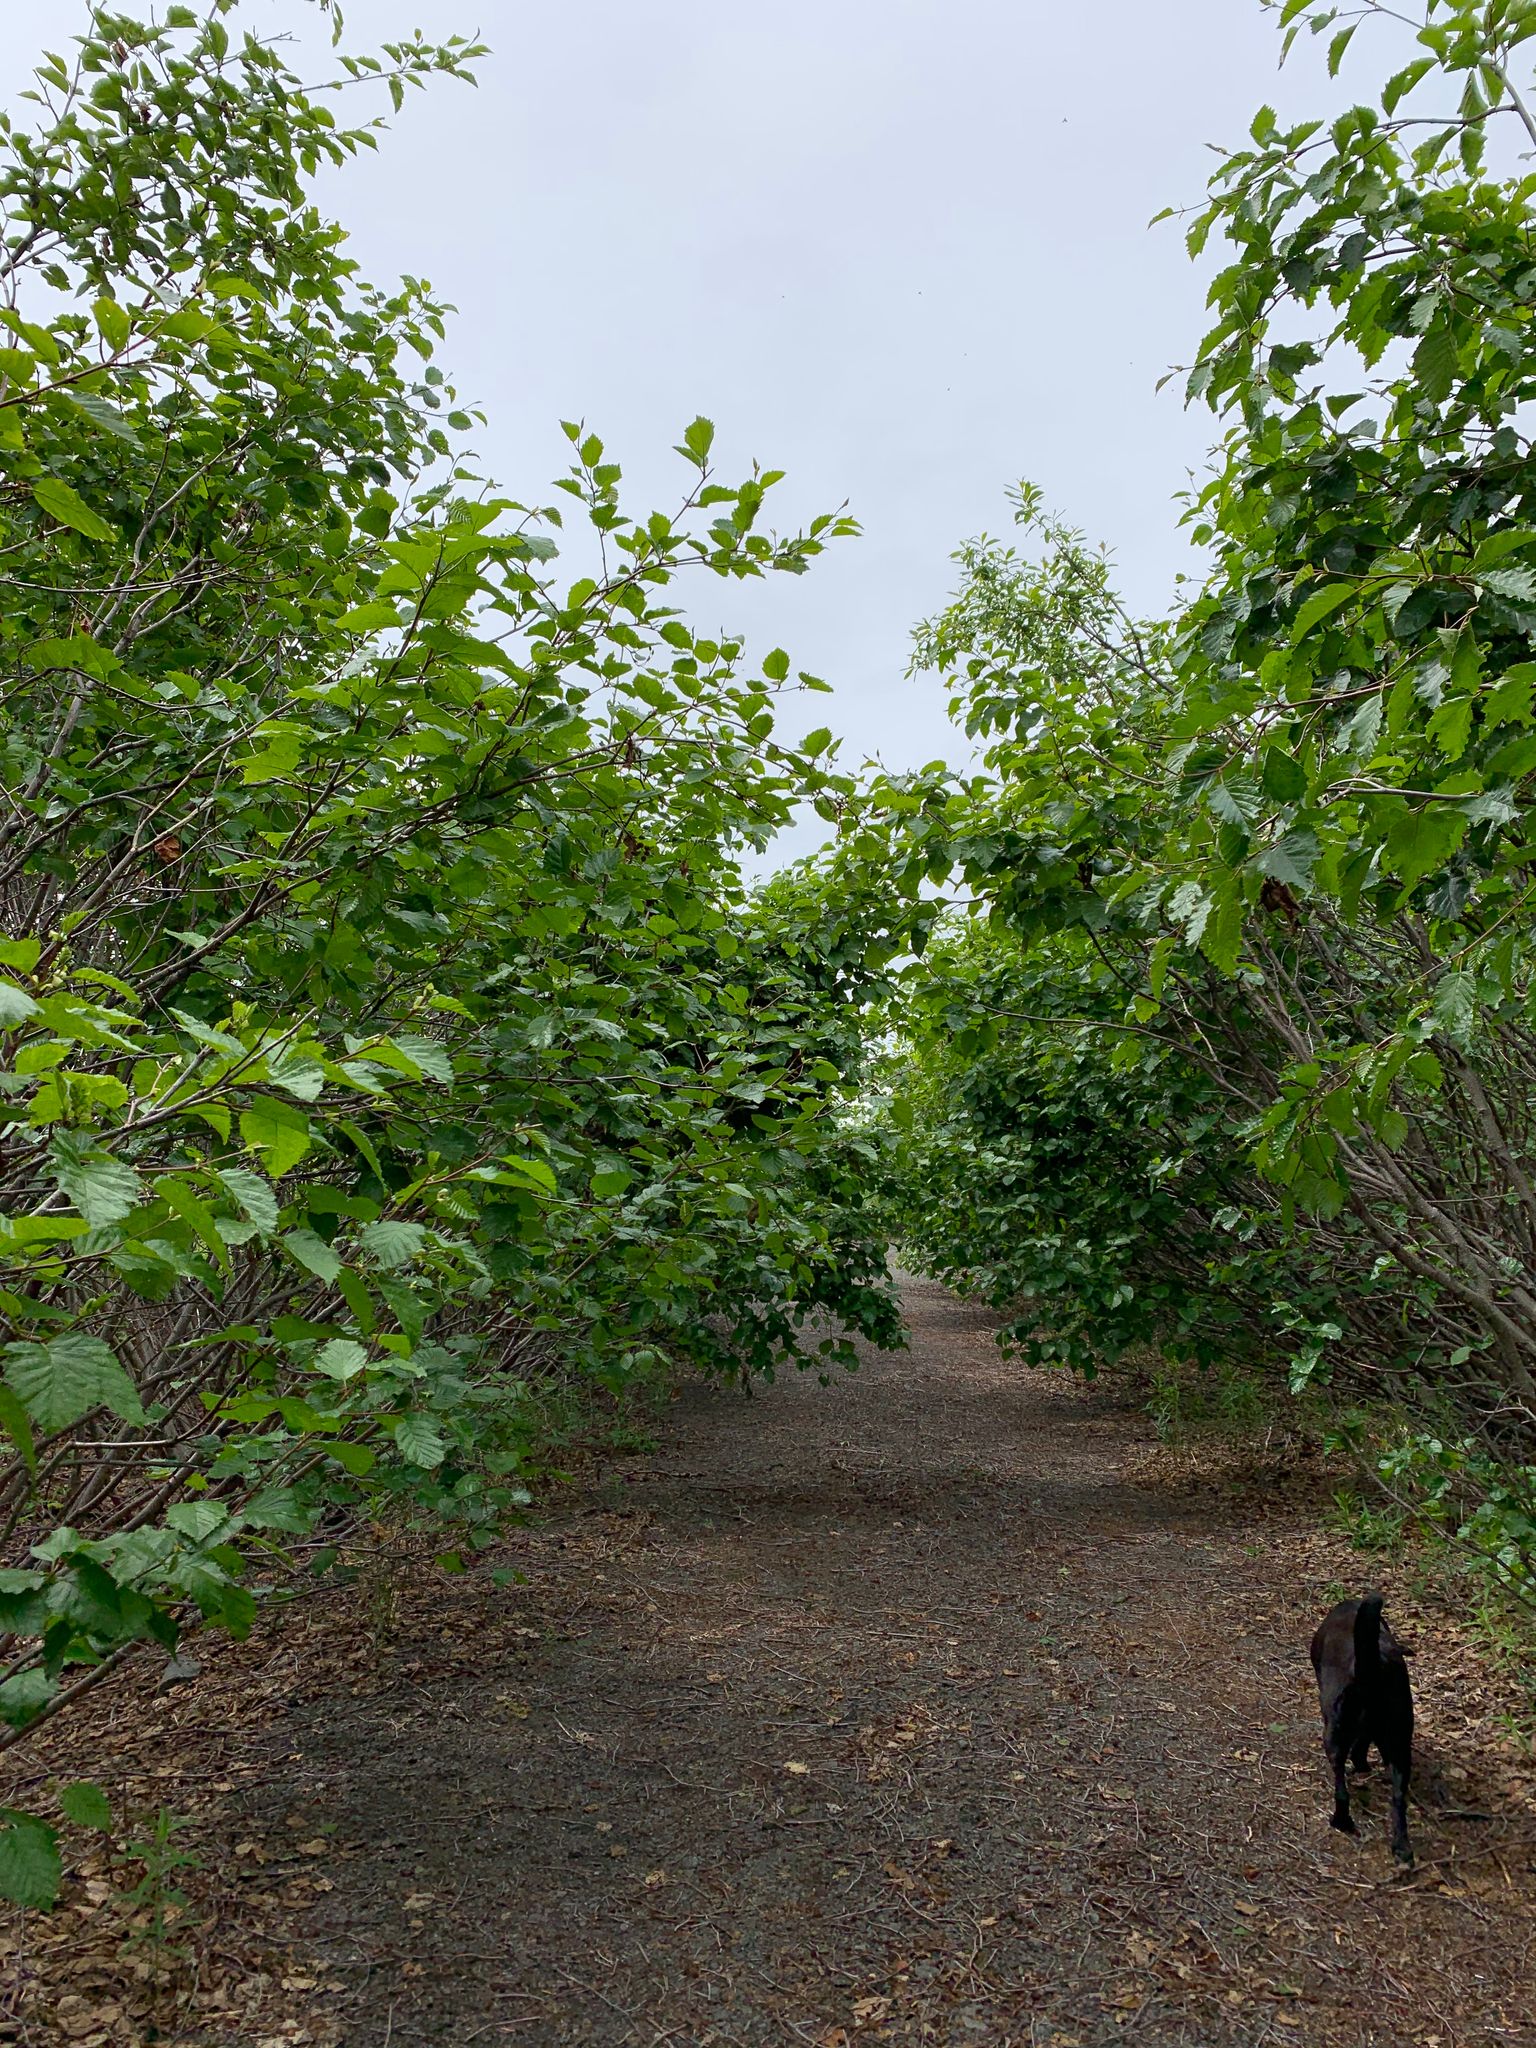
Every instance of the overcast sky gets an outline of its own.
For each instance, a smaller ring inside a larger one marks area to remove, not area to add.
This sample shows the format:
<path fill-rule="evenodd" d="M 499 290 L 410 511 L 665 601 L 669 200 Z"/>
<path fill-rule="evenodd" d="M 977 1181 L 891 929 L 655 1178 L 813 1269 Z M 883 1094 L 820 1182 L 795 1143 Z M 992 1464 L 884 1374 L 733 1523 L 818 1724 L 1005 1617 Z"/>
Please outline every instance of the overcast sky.
<path fill-rule="evenodd" d="M 446 81 L 410 99 L 382 150 L 324 185 L 368 275 L 420 274 L 459 308 L 442 361 L 491 422 L 479 442 L 487 469 L 514 495 L 538 500 L 566 458 L 558 420 L 578 416 L 602 433 L 646 508 L 673 500 L 683 468 L 667 450 L 698 411 L 716 420 L 722 465 L 785 468 L 777 524 L 849 501 L 865 537 L 836 547 L 807 577 L 750 589 L 700 582 L 687 601 L 698 624 L 740 626 L 835 685 L 835 695 L 787 707 L 784 723 L 836 727 L 846 767 L 876 755 L 893 769 L 964 754 L 933 682 L 904 679 L 909 630 L 950 588 L 950 551 L 968 534 L 1007 527 L 1006 486 L 1027 475 L 1058 511 L 1113 547 L 1128 598 L 1147 610 L 1164 605 L 1185 555 L 1172 498 L 1204 458 L 1212 423 L 1156 381 L 1199 340 L 1204 286 L 1172 224 L 1148 229 L 1154 211 L 1198 198 L 1212 162 L 1207 145 L 1239 142 L 1260 103 L 1317 112 L 1330 98 L 1313 43 L 1277 77 L 1278 36 L 1253 0 L 780 0 L 756 8 L 714 0 L 349 0 L 347 41 L 356 48 L 419 23 L 435 35 L 477 31 L 492 47 L 477 90 Z M 5 0 L 4 99 L 12 101 L 38 48 L 62 47 L 84 12 L 79 0 Z M 314 22 L 302 0 L 246 0 L 240 16 L 258 29 Z M 1362 93 L 1382 61 L 1363 52 Z"/>

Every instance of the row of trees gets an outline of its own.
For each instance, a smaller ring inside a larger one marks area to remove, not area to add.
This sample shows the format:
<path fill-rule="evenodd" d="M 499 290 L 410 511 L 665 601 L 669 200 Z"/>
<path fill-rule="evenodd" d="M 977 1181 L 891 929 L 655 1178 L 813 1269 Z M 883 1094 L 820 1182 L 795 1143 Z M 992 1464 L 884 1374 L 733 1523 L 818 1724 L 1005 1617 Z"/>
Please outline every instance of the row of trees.
<path fill-rule="evenodd" d="M 573 424 L 571 467 L 539 506 L 499 496 L 464 450 L 474 425 L 432 359 L 444 316 L 426 286 L 370 287 L 306 192 L 310 174 L 376 143 L 216 1 L 148 23 L 97 7 L 72 55 L 44 62 L 28 127 L 0 125 L 0 1318 L 0 1746 L 26 1736 L 140 1651 L 153 1678 L 194 1627 L 249 1628 L 256 1584 L 331 1558 L 364 1518 L 430 1515 L 448 1547 L 482 1544 L 527 1496 L 559 1397 L 584 1383 L 616 1391 L 684 1365 L 734 1375 L 850 1355 L 850 1333 L 899 1342 L 882 1249 L 859 1221 L 868 1175 L 831 1107 L 863 1059 L 859 1015 L 889 955 L 791 880 L 750 900 L 738 866 L 803 802 L 843 802 L 824 729 L 792 747 L 773 736 L 779 699 L 822 686 L 682 617 L 677 582 L 799 574 L 852 523 L 829 514 L 784 537 L 764 524 L 774 473 L 719 477 L 705 419 L 682 435 L 677 505 L 636 517 L 601 439 Z M 480 49 L 418 40 L 339 60 L 334 86 L 353 94 L 468 76 Z M 32 1806 L 0 1826 L 0 1893 L 44 1904 L 59 1883 L 58 1810 Z"/>
<path fill-rule="evenodd" d="M 466 452 L 475 424 L 433 361 L 444 314 L 424 284 L 370 288 L 307 193 L 311 173 L 376 143 L 235 20 L 236 0 L 148 23 L 97 6 L 73 55 L 44 63 L 28 126 L 0 125 L 0 1736 L 14 1743 L 135 1657 L 155 1672 L 196 1627 L 249 1628 L 258 1588 L 335 1559 L 364 1518 L 430 1518 L 448 1554 L 484 1543 L 528 1497 L 560 1401 L 696 1369 L 732 1376 L 851 1361 L 853 1337 L 900 1343 L 886 1244 L 1002 1307 L 1024 1352 L 1088 1371 L 1149 1343 L 1201 1364 L 1239 1353 L 1299 1390 L 1328 1383 L 1400 1418 L 1375 1452 L 1387 1483 L 1449 1519 L 1520 1589 L 1536 1560 L 1536 1172 L 1532 1158 L 1531 777 L 1536 768 L 1536 329 L 1530 177 L 1484 164 L 1500 125 L 1536 144 L 1516 76 L 1536 0 L 1431 0 L 1379 102 L 1288 130 L 1264 110 L 1188 229 L 1192 248 L 1226 247 L 1189 393 L 1223 421 L 1220 459 L 1188 515 L 1210 577 L 1169 621 L 1129 618 L 1102 557 L 1019 494 L 1030 549 L 975 543 L 952 606 L 918 633 L 917 668 L 943 676 L 987 773 L 849 779 L 824 728 L 785 745 L 775 714 L 817 681 L 683 616 L 678 584 L 802 572 L 852 525 L 834 514 L 782 536 L 764 522 L 775 473 L 718 476 L 707 420 L 682 435 L 678 503 L 637 516 L 599 436 L 571 425 L 572 465 L 540 505 L 499 495 Z M 101 1817 L 90 1791 L 60 1789 L 0 1819 L 0 1893 L 43 1904 L 59 1883 L 59 1818 Z M 418 39 L 335 60 L 347 94 L 469 76 L 479 49 Z M 836 830 L 825 857 L 750 891 L 740 865 L 806 802 Z M 1284 33 L 1327 32 L 1336 69 L 1360 21 L 1284 0 Z"/>
<path fill-rule="evenodd" d="M 1529 435 L 1536 374 L 1533 118 L 1515 80 L 1536 24 L 1530 0 L 1429 0 L 1378 102 L 1286 129 L 1263 109 L 1188 228 L 1191 252 L 1225 245 L 1188 394 L 1222 421 L 1220 458 L 1187 515 L 1212 569 L 1196 600 L 1154 625 L 1126 616 L 1105 561 L 1022 492 L 1017 515 L 1037 545 L 1023 553 L 990 539 L 965 549 L 955 601 L 917 636 L 917 666 L 945 677 L 967 732 L 990 742 L 980 788 L 906 787 L 924 848 L 958 864 L 973 898 L 909 986 L 885 1107 L 892 1215 L 913 1256 L 1012 1312 L 1011 1337 L 1031 1355 L 1089 1370 L 1140 1344 L 1206 1363 L 1239 1350 L 1298 1390 L 1325 1382 L 1398 1420 L 1376 1452 L 1379 1474 L 1401 1496 L 1443 1517 L 1527 1598 L 1536 1592 L 1536 1015 L 1532 983 L 1536 642 L 1536 478 Z M 1283 0 L 1285 35 L 1327 31 L 1335 71 L 1361 24 L 1402 38 L 1406 18 L 1371 1 L 1347 12 Z"/>

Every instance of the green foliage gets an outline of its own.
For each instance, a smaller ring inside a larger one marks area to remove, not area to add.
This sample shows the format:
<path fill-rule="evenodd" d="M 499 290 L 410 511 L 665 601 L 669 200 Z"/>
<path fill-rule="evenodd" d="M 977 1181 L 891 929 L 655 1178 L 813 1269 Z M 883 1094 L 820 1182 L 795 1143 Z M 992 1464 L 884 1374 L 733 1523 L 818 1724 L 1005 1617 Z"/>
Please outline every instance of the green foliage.
<path fill-rule="evenodd" d="M 776 698 L 797 685 L 780 649 L 755 667 L 738 637 L 686 623 L 674 584 L 802 573 L 852 522 L 827 514 L 784 536 L 765 524 L 773 471 L 723 479 L 704 419 L 685 430 L 679 499 L 669 512 L 626 510 L 619 463 L 583 425 L 547 504 L 518 503 L 484 483 L 463 440 L 474 424 L 432 359 L 444 314 L 424 285 L 368 286 L 306 191 L 313 171 L 375 144 L 377 123 L 345 128 L 267 43 L 233 35 L 225 3 L 148 22 L 98 8 L 70 56 L 42 64 L 29 129 L 0 120 L 0 764 L 9 800 L 0 828 L 0 1308 L 11 1326 L 0 1387 L 1 1715 L 14 1734 L 56 1711 L 81 1670 L 204 1624 L 243 1633 L 294 1544 L 385 1512 L 431 1518 L 472 1551 L 529 1498 L 554 1379 L 621 1389 L 685 1367 L 729 1375 L 852 1358 L 852 1332 L 900 1341 L 857 1145 L 838 1109 L 864 1058 L 857 1012 L 882 963 L 824 927 L 819 900 L 790 884 L 755 899 L 740 867 L 802 803 L 848 800 L 820 733 L 797 749 L 774 738 Z M 415 40 L 339 60 L 341 81 L 389 90 L 468 70 L 479 48 Z M 12 1897 L 47 1892 L 39 1823 L 15 1820 L 4 1842 Z"/>
<path fill-rule="evenodd" d="M 1186 386 L 1224 422 L 1218 461 L 1187 515 L 1212 572 L 1168 623 L 1127 617 L 1102 559 L 1022 491 L 1015 507 L 1034 554 L 986 538 L 963 550 L 957 596 L 917 637 L 916 666 L 943 674 L 966 732 L 988 742 L 986 778 L 869 798 L 855 829 L 963 877 L 969 901 L 896 1007 L 883 1122 L 896 1149 L 886 1204 L 912 1257 L 1016 1312 L 1007 1339 L 1086 1371 L 1137 1343 L 1271 1373 L 1296 1394 L 1332 1387 L 1398 1406 L 1412 1446 L 1383 1476 L 1434 1513 L 1436 1461 L 1455 1443 L 1459 1522 L 1509 1576 L 1531 1552 L 1526 1482 L 1536 1438 L 1532 918 L 1536 521 L 1529 425 L 1536 376 L 1530 175 L 1490 170 L 1496 120 L 1536 140 L 1516 71 L 1536 24 L 1531 6 L 1430 0 L 1379 103 L 1286 129 L 1265 109 L 1188 226 L 1191 252 L 1220 248 L 1212 317 Z M 1351 13 L 1285 0 L 1287 32 L 1342 23 L 1330 51 L 1337 70 L 1360 14 L 1400 37 L 1405 17 L 1370 4 Z"/>
<path fill-rule="evenodd" d="M 121 1896 L 122 1907 L 140 1923 L 129 1940 L 161 1952 L 167 1948 L 169 1923 L 173 1917 L 179 1920 L 190 1904 L 187 1896 L 174 1881 L 176 1871 L 201 1868 L 201 1858 L 178 1845 L 176 1838 L 191 1822 L 162 1805 L 124 1845 L 124 1854 L 139 1864 L 139 1877 Z"/>

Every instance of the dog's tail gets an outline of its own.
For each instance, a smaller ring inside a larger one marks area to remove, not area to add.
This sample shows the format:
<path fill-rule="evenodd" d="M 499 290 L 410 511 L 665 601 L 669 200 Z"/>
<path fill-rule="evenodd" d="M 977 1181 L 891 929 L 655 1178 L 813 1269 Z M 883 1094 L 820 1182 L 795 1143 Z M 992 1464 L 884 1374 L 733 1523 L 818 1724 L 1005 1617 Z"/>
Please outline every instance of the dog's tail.
<path fill-rule="evenodd" d="M 1361 1599 L 1354 1621 L 1355 1676 L 1358 1683 L 1368 1685 L 1377 1677 L 1381 1669 L 1380 1638 L 1384 1599 L 1377 1593 Z"/>

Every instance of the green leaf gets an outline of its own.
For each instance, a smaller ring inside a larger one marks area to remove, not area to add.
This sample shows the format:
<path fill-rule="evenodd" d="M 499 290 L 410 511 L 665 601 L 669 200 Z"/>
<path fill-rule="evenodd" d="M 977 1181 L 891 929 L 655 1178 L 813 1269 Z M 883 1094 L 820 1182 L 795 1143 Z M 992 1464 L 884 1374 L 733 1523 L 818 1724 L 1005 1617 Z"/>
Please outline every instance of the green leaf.
<path fill-rule="evenodd" d="M 542 1160 L 528 1157 L 508 1156 L 502 1162 L 507 1170 L 552 1194 L 557 1192 L 558 1184 L 553 1170 Z"/>
<path fill-rule="evenodd" d="M 1536 600 L 1536 571 L 1517 565 L 1491 568 L 1478 568 L 1475 572 L 1477 581 L 1482 587 L 1517 603 L 1530 603 Z"/>
<path fill-rule="evenodd" d="M 141 446 L 138 432 L 122 413 L 107 401 L 92 393 L 81 391 L 71 391 L 65 394 L 70 403 L 96 425 L 133 448 Z"/>
<path fill-rule="evenodd" d="M 591 1178 L 591 1190 L 598 1199 L 607 1199 L 622 1194 L 631 1182 L 632 1176 L 629 1170 L 623 1167 L 612 1167 L 595 1172 Z"/>
<path fill-rule="evenodd" d="M 1437 321 L 1425 334 L 1414 353 L 1413 370 L 1425 397 L 1435 404 L 1440 404 L 1448 397 L 1454 384 L 1458 366 L 1458 353 L 1454 335 L 1446 321 Z"/>
<path fill-rule="evenodd" d="M 1330 41 L 1327 60 L 1329 77 L 1337 76 L 1344 56 L 1355 33 L 1355 25 L 1351 25 L 1336 34 Z"/>
<path fill-rule="evenodd" d="M 360 1243 L 380 1267 L 387 1270 L 403 1265 L 418 1255 L 425 1243 L 426 1231 L 423 1226 L 408 1222 L 385 1219 L 363 1225 L 358 1234 Z"/>
<path fill-rule="evenodd" d="M 290 1103 L 273 1098 L 263 1098 L 241 1113 L 239 1124 L 242 1138 L 248 1147 L 263 1154 L 266 1170 L 275 1179 L 279 1179 L 301 1161 L 312 1147 L 309 1119 Z"/>
<path fill-rule="evenodd" d="M 0 1385 L 0 1428 L 4 1429 L 29 1474 L 35 1476 L 37 1469 L 37 1461 L 34 1437 L 29 1417 L 17 1396 L 8 1385 Z"/>
<path fill-rule="evenodd" d="M 1442 704 L 1427 723 L 1427 735 L 1439 748 L 1442 754 L 1449 760 L 1459 759 L 1465 750 L 1470 733 L 1474 704 L 1474 699 L 1469 696 L 1450 699 Z"/>
<path fill-rule="evenodd" d="M 0 980 L 0 1028 L 12 1028 L 24 1023 L 37 1012 L 39 1006 L 33 998 L 19 987 L 5 980 Z"/>
<path fill-rule="evenodd" d="M 425 1469 L 433 1469 L 442 1464 L 446 1455 L 446 1449 L 437 1425 L 425 1414 L 413 1413 L 400 1418 L 394 1426 L 393 1434 L 396 1445 L 407 1462 Z"/>
<path fill-rule="evenodd" d="M 42 1572 L 0 1568 L 0 1632 L 37 1636 L 42 1634 L 50 1619 L 48 1575 Z"/>
<path fill-rule="evenodd" d="M 322 1346 L 313 1361 L 314 1369 L 343 1383 L 366 1370 L 369 1363 L 369 1354 L 366 1347 L 352 1339 L 338 1338 L 330 1340 Z"/>
<path fill-rule="evenodd" d="M 283 1234 L 282 1243 L 291 1256 L 305 1269 L 328 1284 L 334 1284 L 344 1270 L 344 1262 L 329 1244 L 316 1233 L 306 1228 L 298 1228 Z"/>
<path fill-rule="evenodd" d="M 377 1461 L 375 1452 L 365 1446 L 348 1441 L 341 1441 L 327 1446 L 327 1454 L 353 1477 L 365 1477 L 373 1468 Z"/>
<path fill-rule="evenodd" d="M 1436 60 L 1432 55 L 1411 63 L 1395 74 L 1389 81 L 1382 95 L 1382 108 L 1388 115 L 1393 114 L 1402 99 L 1434 68 Z"/>
<path fill-rule="evenodd" d="M 73 1824 L 102 1832 L 111 1832 L 113 1824 L 110 1802 L 101 1787 L 89 1781 L 77 1781 L 61 1787 L 57 1795 L 58 1803 L 66 1818 Z"/>
<path fill-rule="evenodd" d="M 1264 850 L 1254 863 L 1258 871 L 1296 890 L 1305 892 L 1309 889 L 1319 850 L 1315 836 L 1306 830 L 1287 834 Z"/>
<path fill-rule="evenodd" d="M 1454 971 L 1445 974 L 1437 985 L 1432 1002 L 1432 1012 L 1436 1025 L 1452 1042 L 1465 1049 L 1468 1044 L 1477 1014 L 1477 981 L 1475 975 Z"/>
<path fill-rule="evenodd" d="M 127 312 L 113 300 L 103 297 L 95 302 L 92 309 L 98 329 L 110 349 L 115 353 L 123 349 L 131 336 L 131 323 Z"/>
<path fill-rule="evenodd" d="M 190 1226 L 212 1254 L 216 1262 L 227 1269 L 231 1266 L 229 1252 L 220 1234 L 213 1212 L 192 1183 L 177 1175 L 165 1175 L 154 1182 L 154 1194 Z"/>
<path fill-rule="evenodd" d="M 1262 757 L 1262 783 L 1265 793 L 1274 801 L 1286 804 L 1296 803 L 1305 797 L 1308 786 L 1308 777 L 1303 767 L 1290 752 L 1279 746 L 1271 745 L 1265 748 Z"/>
<path fill-rule="evenodd" d="M 111 542 L 121 539 L 116 530 L 90 508 L 73 489 L 56 478 L 40 478 L 32 483 L 32 494 L 41 509 L 57 522 L 78 532 L 87 538 L 100 542 Z"/>
<path fill-rule="evenodd" d="M 34 1667 L 0 1683 L 0 1722 L 15 1728 L 24 1728 L 32 1724 L 52 1703 L 59 1691 L 59 1682 L 40 1667 Z"/>
<path fill-rule="evenodd" d="M 715 432 L 714 424 L 706 417 L 698 416 L 685 431 L 683 445 L 677 450 L 702 468 L 706 467 L 712 446 Z"/>
<path fill-rule="evenodd" d="M 206 1545 L 215 1534 L 225 1528 L 230 1519 L 229 1510 L 222 1502 L 200 1499 L 176 1502 L 166 1510 L 164 1518 L 167 1525 L 199 1546 Z"/>
<path fill-rule="evenodd" d="M 1358 594 L 1358 586 L 1353 583 L 1337 583 L 1316 591 L 1303 602 L 1290 626 L 1289 637 L 1293 645 L 1304 638 L 1316 625 Z"/>
<path fill-rule="evenodd" d="M 1383 855 L 1384 865 L 1410 887 L 1442 864 L 1459 845 L 1467 830 L 1467 819 L 1448 808 L 1409 811 L 1395 820 L 1388 833 Z"/>
<path fill-rule="evenodd" d="M 1536 685 L 1536 663 L 1521 663 L 1506 671 L 1497 684 L 1483 700 L 1483 723 L 1488 728 L 1510 724 L 1528 726 L 1533 723 L 1533 689 Z"/>
<path fill-rule="evenodd" d="M 254 785 L 291 778 L 297 769 L 304 749 L 304 734 L 292 730 L 275 734 L 266 748 L 255 754 L 244 758 L 237 763 L 246 785 Z"/>
<path fill-rule="evenodd" d="M 54 1904 L 62 1881 L 62 1864 L 55 1830 L 28 1816 L 6 1810 L 0 1828 L 0 1896 L 22 1907 L 47 1911 Z"/>
<path fill-rule="evenodd" d="M 133 1383 L 111 1348 L 103 1340 L 75 1332 L 44 1342 L 13 1342 L 4 1347 L 6 1379 L 38 1427 L 49 1434 L 66 1429 L 100 1406 L 132 1424 L 141 1426 L 146 1419 Z"/>
<path fill-rule="evenodd" d="M 396 1033 L 393 1043 L 412 1060 L 425 1076 L 445 1084 L 452 1084 L 455 1077 L 452 1061 L 447 1051 L 439 1041 L 418 1034 Z"/>
<path fill-rule="evenodd" d="M 1230 975 L 1236 971 L 1243 926 L 1243 904 L 1234 882 L 1219 889 L 1203 923 L 1198 942 L 1201 950 L 1222 973 Z"/>
<path fill-rule="evenodd" d="M 789 669 L 789 656 L 784 649 L 775 649 L 766 656 L 763 663 L 763 674 L 771 681 L 782 681 L 787 677 Z"/>
<path fill-rule="evenodd" d="M 52 1138 L 50 1149 L 52 1177 L 74 1206 L 93 1228 L 100 1228 L 125 1218 L 144 1198 L 140 1179 L 133 1167 L 95 1142 L 61 1131 Z"/>
<path fill-rule="evenodd" d="M 367 634 L 400 627 L 400 617 L 396 605 L 384 600 L 375 600 L 345 613 L 336 623 L 341 631 Z"/>
<path fill-rule="evenodd" d="M 218 1169 L 220 1183 L 232 1195 L 242 1211 L 263 1234 L 270 1235 L 277 1230 L 279 1214 L 277 1199 L 271 1185 L 260 1176 L 245 1169 L 222 1166 Z"/>

